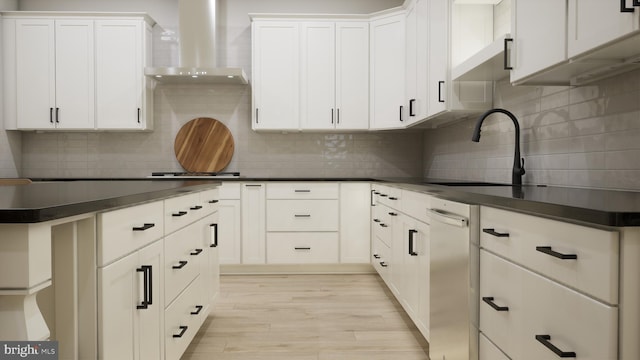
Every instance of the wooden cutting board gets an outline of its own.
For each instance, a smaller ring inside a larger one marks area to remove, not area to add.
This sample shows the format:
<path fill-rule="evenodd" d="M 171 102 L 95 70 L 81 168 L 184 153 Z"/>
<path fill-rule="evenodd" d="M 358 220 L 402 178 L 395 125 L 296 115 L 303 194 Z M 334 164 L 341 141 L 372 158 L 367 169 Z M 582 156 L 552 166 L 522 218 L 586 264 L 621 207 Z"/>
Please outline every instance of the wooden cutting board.
<path fill-rule="evenodd" d="M 175 154 L 178 161 L 187 172 L 217 172 L 222 170 L 229 164 L 234 152 L 234 141 L 231 133 L 225 125 L 216 119 L 203 117 L 191 120 L 182 126 L 175 138 L 174 147 Z"/>

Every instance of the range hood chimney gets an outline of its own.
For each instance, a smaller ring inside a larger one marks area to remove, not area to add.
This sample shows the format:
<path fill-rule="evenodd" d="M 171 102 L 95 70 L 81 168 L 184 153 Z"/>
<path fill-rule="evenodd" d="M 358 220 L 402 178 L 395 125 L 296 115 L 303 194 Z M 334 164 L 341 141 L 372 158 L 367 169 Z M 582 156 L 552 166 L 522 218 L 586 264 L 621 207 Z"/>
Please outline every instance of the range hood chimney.
<path fill-rule="evenodd" d="M 221 68 L 216 66 L 216 0 L 179 0 L 179 37 L 178 41 L 179 49 L 179 67 L 149 67 L 145 69 L 145 75 L 163 83 L 214 83 L 237 84 L 247 84 L 246 73 L 240 68 Z"/>

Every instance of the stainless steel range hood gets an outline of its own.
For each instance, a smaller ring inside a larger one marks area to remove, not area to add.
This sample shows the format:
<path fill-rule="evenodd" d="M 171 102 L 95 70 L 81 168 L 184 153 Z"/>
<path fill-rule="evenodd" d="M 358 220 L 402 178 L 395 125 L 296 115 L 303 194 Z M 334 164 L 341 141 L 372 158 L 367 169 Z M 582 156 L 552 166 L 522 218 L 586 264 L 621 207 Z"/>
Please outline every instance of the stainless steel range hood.
<path fill-rule="evenodd" d="M 242 68 L 222 68 L 216 66 L 216 0 L 179 0 L 179 37 L 178 41 L 179 49 L 179 67 L 145 67 L 145 75 L 163 83 L 209 83 L 244 84 L 248 83 L 245 72 Z"/>

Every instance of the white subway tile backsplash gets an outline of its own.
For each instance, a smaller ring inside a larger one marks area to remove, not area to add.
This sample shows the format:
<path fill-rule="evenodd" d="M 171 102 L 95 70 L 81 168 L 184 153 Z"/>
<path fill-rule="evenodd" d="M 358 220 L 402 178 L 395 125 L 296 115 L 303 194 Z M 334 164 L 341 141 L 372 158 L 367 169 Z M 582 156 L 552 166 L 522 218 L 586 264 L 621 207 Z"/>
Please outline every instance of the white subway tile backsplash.
<path fill-rule="evenodd" d="M 640 71 L 635 71 L 581 87 L 512 87 L 506 80 L 496 84 L 495 105 L 511 111 L 518 117 L 521 127 L 521 151 L 525 161 L 526 174 L 523 178 L 524 183 L 616 189 L 640 190 Z M 488 119 L 483 126 L 480 144 L 470 149 L 460 144 L 469 142 L 456 134 L 470 133 L 476 121 L 472 119 L 443 128 L 425 131 L 425 176 L 436 174 L 441 178 L 457 178 L 470 180 L 510 182 L 513 151 L 513 128 L 504 116 L 502 120 Z M 447 163 L 446 167 L 437 159 L 466 155 L 470 161 L 465 164 Z M 459 169 L 451 167 L 461 166 L 465 172 L 462 176 Z M 473 167 L 474 163 L 483 165 L 485 169 Z"/>

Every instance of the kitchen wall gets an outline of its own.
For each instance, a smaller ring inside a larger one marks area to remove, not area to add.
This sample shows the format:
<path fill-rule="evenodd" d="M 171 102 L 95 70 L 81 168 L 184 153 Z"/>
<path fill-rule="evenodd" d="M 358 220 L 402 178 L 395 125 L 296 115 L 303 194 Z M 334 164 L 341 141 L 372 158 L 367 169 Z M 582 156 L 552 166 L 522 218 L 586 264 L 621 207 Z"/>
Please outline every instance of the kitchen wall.
<path fill-rule="evenodd" d="M 0 120 L 0 178 L 5 177 L 15 177 L 19 176 L 21 165 L 21 133 L 4 131 L 4 123 Z M 0 0 L 0 11 L 8 11 L 17 10 L 18 8 L 17 0 Z M 3 90 L 2 71 L 0 71 L 0 109 L 3 109 Z M 0 55 L 0 70 L 2 67 L 2 58 Z M 0 40 L 2 37 L 2 29 L 0 26 Z M 0 41 L 0 54 L 2 54 L 2 45 Z"/>
<path fill-rule="evenodd" d="M 510 110 L 518 117 L 521 128 L 521 149 L 525 162 L 526 173 L 523 179 L 524 183 L 615 189 L 640 190 L 640 69 L 605 80 L 578 87 L 512 87 L 506 80 L 497 84 L 495 94 L 495 106 Z M 480 143 L 470 142 L 476 120 L 472 119 L 446 127 L 425 132 L 424 175 L 428 177 L 462 179 L 485 181 L 510 182 L 513 162 L 514 132 L 512 123 L 505 115 L 495 114 L 484 121 Z"/>
<path fill-rule="evenodd" d="M 145 176 L 154 171 L 181 171 L 173 152 L 173 140 L 181 125 L 193 118 L 205 116 L 218 119 L 229 127 L 235 139 L 235 155 L 226 170 L 239 171 L 246 176 L 303 176 L 358 177 L 385 176 L 421 176 L 423 160 L 422 131 L 387 132 L 344 134 L 255 133 L 251 129 L 251 86 L 159 85 L 155 92 L 155 131 L 147 133 L 24 133 L 22 148 L 23 156 L 22 175 L 30 177 L 64 177 Z M 323 0 L 218 0 L 218 64 L 222 66 L 242 66 L 250 78 L 251 62 L 251 43 L 249 13 L 257 12 L 294 13 L 368 13 L 400 5 L 402 0 Z M 137 0 L 97 1 L 75 0 L 20 0 L 20 10 L 48 10 L 147 11 L 166 29 L 175 29 L 177 21 L 177 1 Z M 175 61 L 174 44 L 159 44 L 153 59 L 156 65 Z"/>

